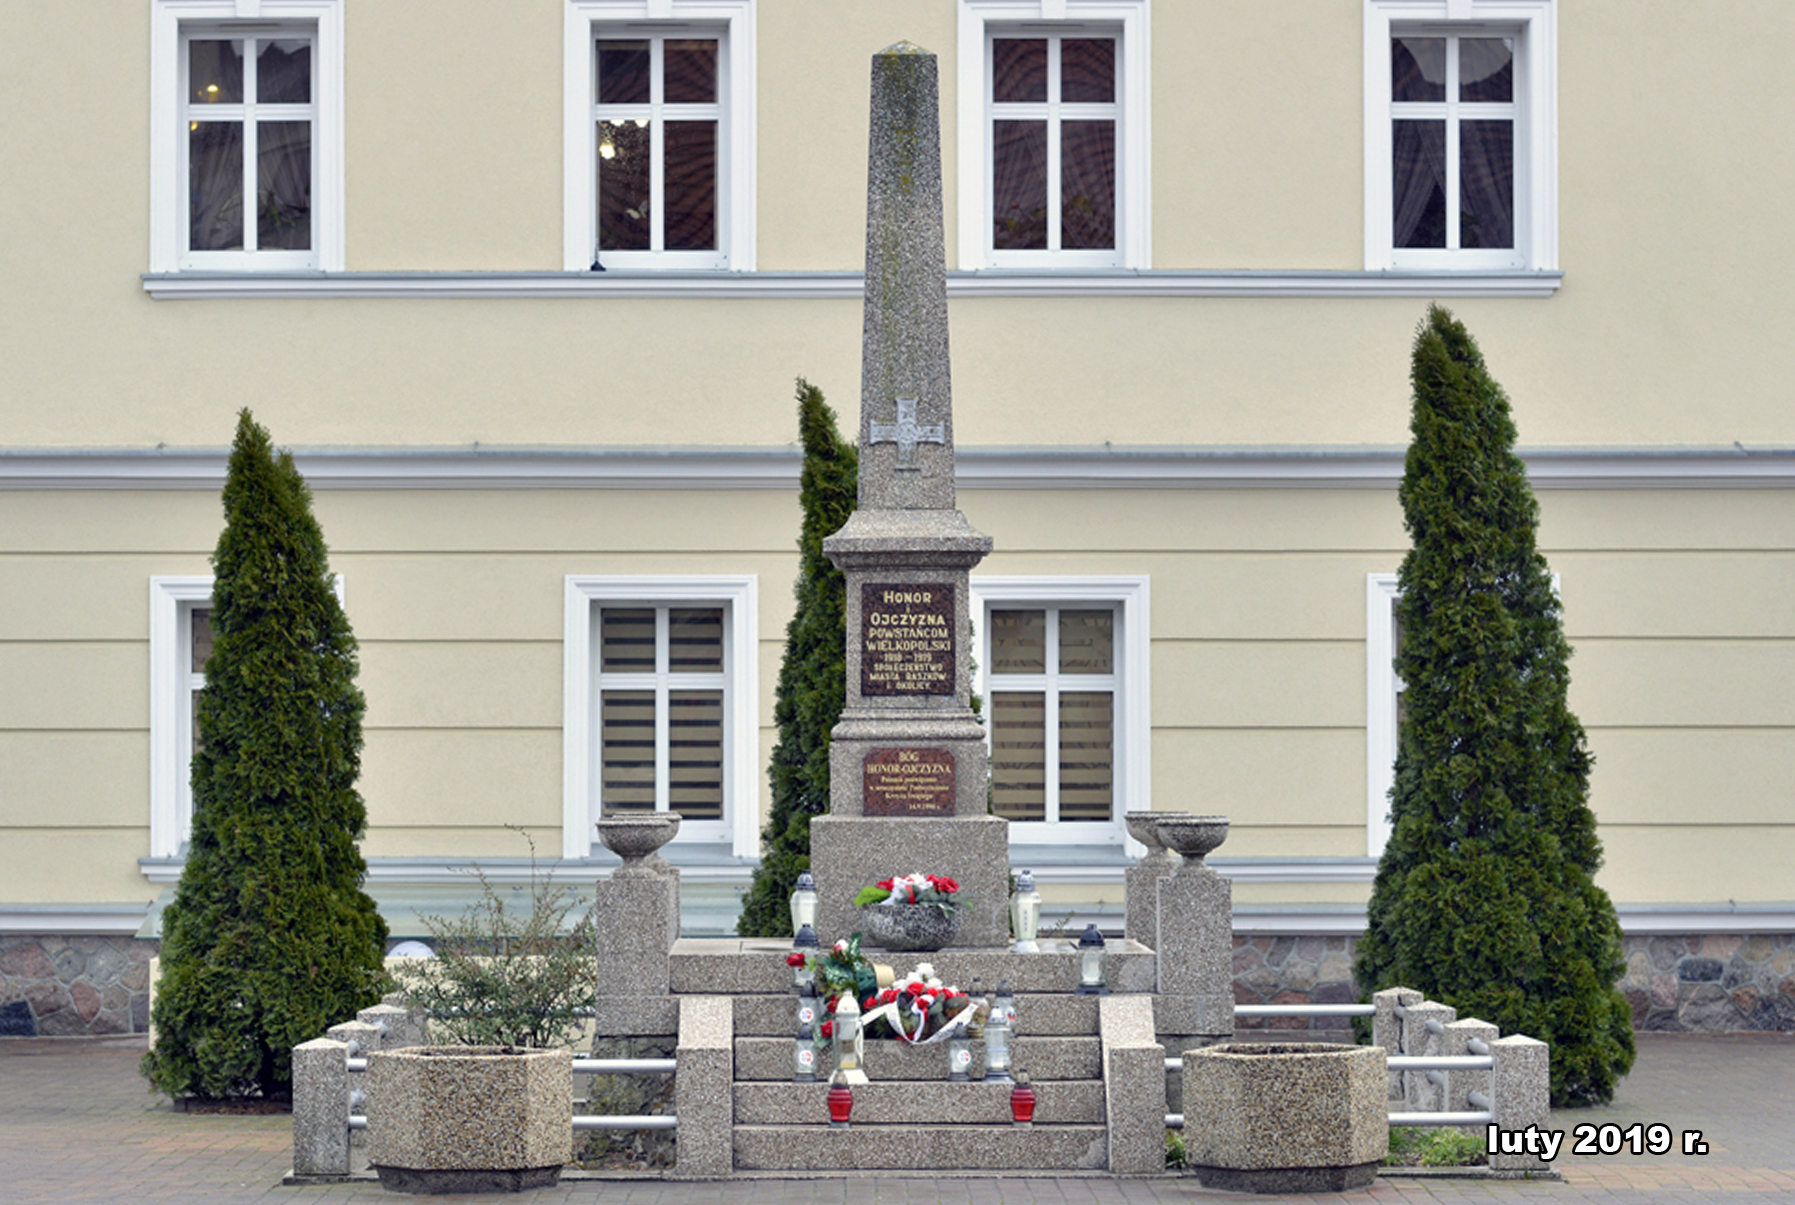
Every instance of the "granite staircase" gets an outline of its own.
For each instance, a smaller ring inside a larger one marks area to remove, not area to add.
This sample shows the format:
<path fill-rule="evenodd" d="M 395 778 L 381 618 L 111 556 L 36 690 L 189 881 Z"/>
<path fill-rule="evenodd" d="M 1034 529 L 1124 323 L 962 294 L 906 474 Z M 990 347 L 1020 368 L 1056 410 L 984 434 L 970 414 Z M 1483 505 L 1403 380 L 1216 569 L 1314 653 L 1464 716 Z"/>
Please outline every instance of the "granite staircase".
<path fill-rule="evenodd" d="M 1038 1098 L 1032 1126 L 1013 1125 L 1009 1083 L 983 1082 L 984 1041 L 973 1041 L 973 1082 L 949 1082 L 945 1044 L 911 1046 L 891 1040 L 867 1041 L 864 1065 L 871 1083 L 855 1087 L 851 1126 L 831 1129 L 826 1099 L 834 1052 L 822 1047 L 815 1082 L 792 1082 L 796 1000 L 783 961 L 754 958 L 753 942 L 726 962 L 673 958 L 674 991 L 717 990 L 718 975 L 733 979 L 732 1160 L 737 1171 L 833 1172 L 891 1170 L 975 1172 L 1112 1170 L 1116 1159 L 1110 1114 L 1115 1102 L 1108 1079 L 1124 1064 L 1131 1082 L 1127 1097 L 1150 1101 L 1152 1153 L 1143 1156 L 1138 1136 L 1125 1158 L 1162 1158 L 1164 1079 L 1162 1048 L 1153 1043 L 1150 996 L 1075 996 L 1077 957 L 1068 943 L 1037 956 L 991 950 L 952 950 L 920 955 L 882 955 L 901 975 L 918 961 L 932 962 L 942 979 L 977 994 L 992 995 L 1000 979 L 1010 979 L 1017 1003 L 1018 1033 L 1012 1044 L 1012 1067 L 1027 1072 Z M 1139 946 L 1111 958 L 1108 977 L 1113 987 L 1127 989 L 1152 971 L 1152 953 Z"/>

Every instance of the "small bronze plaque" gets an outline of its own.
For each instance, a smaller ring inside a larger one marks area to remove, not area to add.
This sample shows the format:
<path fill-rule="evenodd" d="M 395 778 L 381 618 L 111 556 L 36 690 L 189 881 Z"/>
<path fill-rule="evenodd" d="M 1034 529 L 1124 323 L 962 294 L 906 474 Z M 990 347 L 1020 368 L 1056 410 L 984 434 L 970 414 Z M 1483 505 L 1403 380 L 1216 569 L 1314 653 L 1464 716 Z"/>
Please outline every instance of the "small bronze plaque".
<path fill-rule="evenodd" d="M 874 749 L 866 755 L 863 765 L 863 814 L 870 816 L 950 816 L 955 814 L 955 758 L 951 751 L 943 748 L 894 748 Z"/>
<path fill-rule="evenodd" d="M 955 617 L 954 585 L 950 584 L 861 584 L 861 692 L 863 696 L 950 695 L 956 694 Z"/>

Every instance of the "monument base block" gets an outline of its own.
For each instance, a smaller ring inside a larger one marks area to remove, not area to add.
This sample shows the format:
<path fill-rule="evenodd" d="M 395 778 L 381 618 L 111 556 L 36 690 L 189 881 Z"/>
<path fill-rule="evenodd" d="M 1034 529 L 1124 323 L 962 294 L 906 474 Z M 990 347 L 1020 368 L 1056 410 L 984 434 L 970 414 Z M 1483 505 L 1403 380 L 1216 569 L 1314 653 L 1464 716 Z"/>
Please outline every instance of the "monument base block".
<path fill-rule="evenodd" d="M 992 947 L 1009 945 L 1008 911 L 1009 873 L 1008 821 L 994 816 L 963 816 L 939 819 L 838 816 L 819 816 L 811 822 L 811 864 L 819 892 L 818 935 L 825 946 L 865 928 L 859 911 L 851 902 L 861 889 L 897 875 L 921 872 L 949 876 L 959 883 L 964 909 L 954 947 Z"/>

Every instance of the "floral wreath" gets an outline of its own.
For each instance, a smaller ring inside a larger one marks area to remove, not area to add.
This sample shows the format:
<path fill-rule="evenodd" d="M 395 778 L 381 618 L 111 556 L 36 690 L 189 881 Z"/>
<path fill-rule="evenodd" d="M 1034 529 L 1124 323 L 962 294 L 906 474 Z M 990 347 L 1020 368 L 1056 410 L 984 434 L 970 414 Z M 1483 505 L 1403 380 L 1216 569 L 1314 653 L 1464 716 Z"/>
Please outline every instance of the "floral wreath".
<path fill-rule="evenodd" d="M 936 1042 L 967 1030 L 990 1012 L 988 1003 L 942 981 L 931 964 L 924 962 L 887 986 L 879 987 L 878 967 L 860 953 L 860 933 L 855 933 L 820 956 L 793 952 L 786 958 L 789 966 L 809 965 L 826 994 L 823 1004 L 824 1019 L 817 1029 L 814 1041 L 820 1046 L 834 1037 L 836 1007 L 843 995 L 851 992 L 862 1010 L 861 1025 L 868 1038 L 893 1038 L 918 1045 Z"/>

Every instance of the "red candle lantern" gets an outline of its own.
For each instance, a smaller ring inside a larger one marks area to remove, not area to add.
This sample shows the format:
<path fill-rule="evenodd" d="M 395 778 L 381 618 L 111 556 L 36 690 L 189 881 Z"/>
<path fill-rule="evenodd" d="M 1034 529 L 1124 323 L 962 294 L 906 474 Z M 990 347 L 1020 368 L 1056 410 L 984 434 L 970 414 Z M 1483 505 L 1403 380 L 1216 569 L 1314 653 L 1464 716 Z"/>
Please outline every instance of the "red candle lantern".
<path fill-rule="evenodd" d="M 1032 1125 L 1032 1119 L 1037 1103 L 1036 1093 L 1031 1084 L 1025 1081 L 1017 1083 L 1010 1094 L 1010 1100 L 1014 1123 L 1017 1127 L 1028 1127 Z"/>
<path fill-rule="evenodd" d="M 838 1083 L 831 1086 L 827 1095 L 827 1102 L 831 1119 L 831 1128 L 849 1129 L 849 1117 L 853 1104 L 851 1089 L 844 1083 Z"/>

